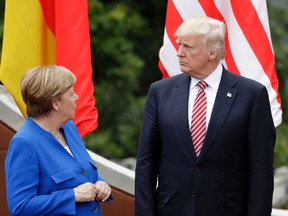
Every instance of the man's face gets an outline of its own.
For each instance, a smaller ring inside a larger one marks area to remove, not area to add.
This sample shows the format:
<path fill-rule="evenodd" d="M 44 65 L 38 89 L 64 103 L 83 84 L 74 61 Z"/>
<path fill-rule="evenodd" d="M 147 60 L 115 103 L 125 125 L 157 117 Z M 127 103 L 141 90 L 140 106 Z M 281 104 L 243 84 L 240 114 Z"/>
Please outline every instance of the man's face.
<path fill-rule="evenodd" d="M 208 76 L 210 72 L 209 71 L 209 54 L 210 54 L 207 48 L 204 44 L 201 37 L 197 36 L 190 35 L 188 36 L 179 36 L 176 41 L 178 45 L 178 49 L 177 54 L 180 66 L 181 71 L 196 79 L 202 79 Z"/>

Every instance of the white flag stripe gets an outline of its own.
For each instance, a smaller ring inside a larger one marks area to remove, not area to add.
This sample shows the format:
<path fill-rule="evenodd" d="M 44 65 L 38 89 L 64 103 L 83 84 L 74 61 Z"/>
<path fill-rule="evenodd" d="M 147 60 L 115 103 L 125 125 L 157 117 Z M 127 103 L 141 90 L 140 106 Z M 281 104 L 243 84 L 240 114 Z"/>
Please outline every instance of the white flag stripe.
<path fill-rule="evenodd" d="M 161 48 L 159 54 L 159 56 L 163 65 L 166 69 L 170 77 L 171 76 L 181 73 L 177 56 L 177 52 L 170 40 L 165 29 L 164 38 L 164 44 Z"/>
<path fill-rule="evenodd" d="M 257 12 L 258 12 L 259 19 L 260 19 L 267 36 L 269 40 L 271 49 L 274 55 L 274 50 L 273 48 L 271 36 L 269 22 L 268 16 L 267 5 L 266 1 L 260 0 L 253 0 L 251 1 L 254 6 L 255 9 L 258 8 Z"/>
<path fill-rule="evenodd" d="M 276 93 L 272 86 L 269 78 L 266 74 L 250 46 L 247 41 L 239 25 L 234 16 L 230 13 L 227 14 L 221 13 L 225 20 L 229 20 L 229 22 L 226 22 L 229 38 L 230 47 L 236 64 L 242 76 L 244 76 L 256 80 L 266 86 L 267 90 L 269 94 L 269 100 L 270 102 L 272 115 L 274 116 L 274 123 L 276 125 L 278 125 L 282 122 L 278 120 L 281 115 L 280 105 L 277 100 L 277 91 Z M 225 6 L 232 11 L 231 5 L 229 0 L 225 0 Z M 278 116 L 278 118 L 275 117 Z"/>
<path fill-rule="evenodd" d="M 198 1 L 192 0 L 175 0 L 173 1 L 175 6 L 184 21 L 185 20 L 190 18 L 193 16 L 205 16 L 205 13 L 203 9 L 199 3 Z"/>
<path fill-rule="evenodd" d="M 229 20 L 229 22 L 226 22 L 228 33 L 229 38 L 228 38 L 231 50 L 233 54 L 234 60 L 239 70 L 243 76 L 256 80 L 266 85 L 269 83 L 271 87 L 271 83 L 269 79 L 263 78 L 263 76 L 267 77 L 262 67 L 250 46 L 239 25 L 234 16 L 230 12 L 229 14 L 221 13 L 225 20 Z M 230 1 L 226 0 L 226 7 L 231 8 Z"/>

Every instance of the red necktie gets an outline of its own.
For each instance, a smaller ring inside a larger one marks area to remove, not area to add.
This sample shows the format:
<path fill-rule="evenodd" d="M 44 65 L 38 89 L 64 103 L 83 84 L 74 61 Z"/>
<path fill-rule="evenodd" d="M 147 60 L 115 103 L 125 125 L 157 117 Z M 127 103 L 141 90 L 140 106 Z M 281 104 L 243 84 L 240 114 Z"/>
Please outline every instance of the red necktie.
<path fill-rule="evenodd" d="M 206 108 L 207 104 L 206 95 L 204 90 L 208 85 L 205 81 L 201 81 L 196 84 L 199 88 L 194 104 L 193 109 L 192 115 L 191 132 L 192 140 L 194 147 L 195 152 L 197 157 L 198 157 L 202 148 L 202 147 L 206 133 Z"/>

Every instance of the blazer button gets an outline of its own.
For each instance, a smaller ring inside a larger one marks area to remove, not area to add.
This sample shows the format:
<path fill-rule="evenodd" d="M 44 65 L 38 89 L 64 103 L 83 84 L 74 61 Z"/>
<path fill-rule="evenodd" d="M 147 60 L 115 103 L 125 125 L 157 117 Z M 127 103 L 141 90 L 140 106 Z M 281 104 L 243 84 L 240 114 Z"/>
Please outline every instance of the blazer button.
<path fill-rule="evenodd" d="M 97 207 L 93 208 L 93 212 L 95 213 L 99 210 L 96 208 Z"/>
<path fill-rule="evenodd" d="M 194 197 L 194 198 L 200 194 L 196 192 L 193 192 L 192 197 Z"/>
<path fill-rule="evenodd" d="M 86 174 L 86 172 L 84 168 L 82 171 L 81 169 L 81 174 L 84 175 Z"/>

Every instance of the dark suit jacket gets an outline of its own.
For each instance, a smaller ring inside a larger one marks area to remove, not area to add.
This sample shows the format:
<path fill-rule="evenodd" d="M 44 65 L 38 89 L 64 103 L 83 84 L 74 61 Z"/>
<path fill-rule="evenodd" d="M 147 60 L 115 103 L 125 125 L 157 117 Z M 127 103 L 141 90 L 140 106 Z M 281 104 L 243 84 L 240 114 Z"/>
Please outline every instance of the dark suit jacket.
<path fill-rule="evenodd" d="M 275 130 L 272 118 L 267 91 L 263 85 L 257 82 L 231 73 L 224 69 L 215 101 L 203 147 L 200 155 L 197 160 L 194 151 L 188 124 L 188 102 L 190 78 L 187 74 L 182 74 L 153 83 L 150 88 L 145 107 L 137 160 L 135 192 L 135 216 L 152 216 L 156 215 L 167 216 L 259 216 L 271 216 L 273 185 L 273 153 L 275 141 Z"/>

